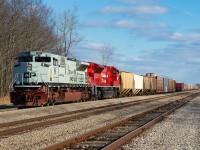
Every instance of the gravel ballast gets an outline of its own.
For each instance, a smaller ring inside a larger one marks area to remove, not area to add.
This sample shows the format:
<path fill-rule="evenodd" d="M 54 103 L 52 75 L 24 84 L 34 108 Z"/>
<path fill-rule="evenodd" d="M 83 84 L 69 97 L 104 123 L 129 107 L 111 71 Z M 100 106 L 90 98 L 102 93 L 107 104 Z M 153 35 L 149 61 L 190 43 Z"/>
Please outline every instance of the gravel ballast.
<path fill-rule="evenodd" d="M 78 120 L 72 122 L 55 125 L 37 130 L 8 137 L 7 137 L 0 139 L 0 149 L 7 149 L 11 150 L 16 149 L 40 149 L 52 144 L 62 141 L 75 135 L 84 133 L 95 128 L 97 128 L 106 125 L 104 124 L 109 124 L 110 122 L 114 122 L 121 119 L 121 118 L 125 118 L 132 115 L 140 112 L 145 110 L 149 108 L 148 104 L 143 104 L 145 105 L 135 106 L 120 110 L 118 110 L 106 113 L 100 115 L 90 116 L 90 117 Z M 102 103 L 106 104 L 106 101 L 96 101 L 96 105 L 99 102 L 101 103 L 99 105 L 103 105 Z M 200 103 L 200 98 L 196 99 L 195 98 L 196 103 Z M 59 105 L 59 110 L 62 106 L 64 112 L 65 110 L 63 105 Z M 125 98 L 126 101 L 129 101 L 133 98 Z M 109 103 L 115 103 L 113 102 L 117 100 L 112 99 L 114 100 L 109 101 Z M 123 101 L 122 99 L 118 99 L 118 103 Z M 90 107 L 93 106 L 97 106 L 93 104 L 95 103 L 91 103 Z M 133 148 L 125 146 L 124 148 L 129 149 Z M 78 105 L 78 103 L 74 103 L 76 104 L 70 104 L 72 105 Z M 80 103 L 81 106 L 83 104 L 86 105 L 86 103 Z M 50 114 L 53 110 L 49 110 Z M 44 108 L 40 108 L 44 111 Z M 73 107 L 75 110 L 75 106 Z M 81 109 L 80 106 L 79 109 Z"/>
<path fill-rule="evenodd" d="M 69 138 L 78 134 L 81 134 L 93 129 L 96 128 L 103 126 L 112 122 L 116 122 L 116 121 L 121 119 L 122 118 L 126 118 L 138 113 L 142 112 L 153 107 L 156 107 L 160 104 L 158 103 L 162 104 L 167 103 L 167 100 L 161 100 L 159 103 L 155 102 L 150 103 L 145 103 L 141 105 L 138 105 L 127 108 L 122 109 L 104 113 L 102 111 L 102 114 L 98 115 L 91 116 L 87 118 L 80 119 L 72 122 L 60 124 L 58 125 L 54 125 L 37 130 L 31 131 L 32 132 L 23 133 L 19 135 L 15 135 L 7 137 L 0 139 L 0 149 L 11 149 L 9 150 L 18 149 L 40 149 L 55 143 L 56 142 L 60 142 L 67 138 Z M 169 102 L 173 98 L 168 98 Z"/>
<path fill-rule="evenodd" d="M 123 145 L 123 149 L 127 149 L 128 150 L 132 149 L 137 150 L 176 150 L 199 150 L 200 148 L 200 96 L 199 96 L 185 106 L 181 108 L 171 115 L 166 118 L 165 120 L 160 123 L 157 124 L 153 127 L 145 132 L 145 133 L 131 141 L 130 143 L 124 146 Z"/>
<path fill-rule="evenodd" d="M 161 94 L 159 95 L 141 96 L 124 98 L 112 99 L 103 100 L 93 101 L 84 102 L 78 103 L 74 103 L 58 105 L 45 107 L 40 107 L 24 109 L 15 110 L 3 112 L 0 112 L 0 124 L 3 123 L 11 122 L 21 120 L 39 117 L 56 114 L 68 112 L 85 109 L 98 107 L 103 106 L 116 104 L 128 102 L 132 101 L 141 100 L 148 98 L 158 97 L 163 96 L 168 94 Z"/>

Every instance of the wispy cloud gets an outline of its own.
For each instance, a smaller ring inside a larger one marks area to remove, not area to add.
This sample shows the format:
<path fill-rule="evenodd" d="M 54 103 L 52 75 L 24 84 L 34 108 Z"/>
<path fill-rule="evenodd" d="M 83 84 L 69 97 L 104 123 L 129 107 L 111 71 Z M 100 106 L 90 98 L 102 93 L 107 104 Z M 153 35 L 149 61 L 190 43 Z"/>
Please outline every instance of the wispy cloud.
<path fill-rule="evenodd" d="M 154 23 L 150 22 L 140 23 L 128 20 L 117 20 L 113 21 L 94 21 L 86 22 L 82 24 L 85 27 L 108 27 L 125 28 L 143 28 L 141 29 L 147 28 L 145 29 L 150 28 L 165 28 L 169 27 L 168 24 L 164 23 Z"/>
<path fill-rule="evenodd" d="M 117 0 L 123 3 L 134 4 L 138 4 L 142 5 L 140 4 L 147 5 L 151 5 L 155 4 L 153 5 L 157 4 L 157 2 L 153 0 Z"/>
<path fill-rule="evenodd" d="M 150 15 L 163 14 L 167 12 L 169 10 L 165 7 L 164 7 L 157 5 L 153 5 L 151 6 L 145 6 L 129 7 L 125 7 L 111 6 L 107 6 L 101 9 L 100 12 L 103 13 L 114 14 L 118 14 L 135 15 Z"/>
<path fill-rule="evenodd" d="M 179 42 L 184 42 L 185 44 L 196 43 L 196 44 L 200 43 L 200 33 L 191 33 L 193 32 L 188 33 L 174 32 L 172 29 L 171 31 L 169 25 L 165 24 L 164 23 L 162 27 L 162 22 L 161 24 L 153 25 L 156 28 L 149 28 L 147 31 L 147 28 L 142 28 L 142 25 L 140 29 L 139 27 L 138 30 L 132 30 L 132 34 L 136 35 L 136 36 L 145 38 L 151 41 L 162 41 Z"/>
<path fill-rule="evenodd" d="M 90 49 L 93 50 L 91 49 L 95 50 L 99 50 L 103 45 L 104 47 L 104 43 L 90 42 L 86 42 L 88 43 L 85 43 L 81 45 L 82 47 L 82 48 L 86 49 Z"/>
<path fill-rule="evenodd" d="M 172 34 L 170 38 L 173 40 L 179 41 L 190 42 L 200 42 L 200 34 L 185 34 L 177 32 L 175 32 L 174 34 L 173 32 L 173 36 Z"/>

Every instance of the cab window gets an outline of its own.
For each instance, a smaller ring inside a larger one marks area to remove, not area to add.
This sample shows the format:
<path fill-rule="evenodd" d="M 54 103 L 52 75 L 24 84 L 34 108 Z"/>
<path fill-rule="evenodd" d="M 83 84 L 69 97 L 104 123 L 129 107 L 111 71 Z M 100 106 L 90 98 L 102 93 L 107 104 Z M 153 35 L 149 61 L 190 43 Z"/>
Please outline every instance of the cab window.
<path fill-rule="evenodd" d="M 53 59 L 53 64 L 54 66 L 58 66 L 58 60 L 54 58 Z"/>
<path fill-rule="evenodd" d="M 51 62 L 51 57 L 35 57 L 35 62 Z"/>
<path fill-rule="evenodd" d="M 29 56 L 25 57 L 19 57 L 18 60 L 20 62 L 33 62 L 33 58 Z"/>

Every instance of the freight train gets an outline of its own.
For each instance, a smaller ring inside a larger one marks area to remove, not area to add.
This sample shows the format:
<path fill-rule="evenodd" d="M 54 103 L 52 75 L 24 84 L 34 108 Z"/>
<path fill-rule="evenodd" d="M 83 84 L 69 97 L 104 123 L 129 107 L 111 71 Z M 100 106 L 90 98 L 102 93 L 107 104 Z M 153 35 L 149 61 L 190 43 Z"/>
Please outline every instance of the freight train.
<path fill-rule="evenodd" d="M 113 66 L 106 66 L 91 62 L 86 62 L 74 59 L 69 59 L 63 56 L 39 51 L 33 51 L 29 52 L 21 52 L 17 58 L 18 62 L 14 67 L 14 75 L 13 80 L 10 86 L 11 90 L 10 95 L 11 101 L 14 105 L 29 106 L 36 106 L 51 105 L 57 103 L 80 101 L 104 99 L 138 95 L 148 95 L 152 94 L 172 92 L 197 89 L 199 88 L 195 86 L 182 83 L 176 83 L 176 81 L 167 77 L 161 76 L 154 73 L 148 73 L 144 75 L 119 70 Z"/>

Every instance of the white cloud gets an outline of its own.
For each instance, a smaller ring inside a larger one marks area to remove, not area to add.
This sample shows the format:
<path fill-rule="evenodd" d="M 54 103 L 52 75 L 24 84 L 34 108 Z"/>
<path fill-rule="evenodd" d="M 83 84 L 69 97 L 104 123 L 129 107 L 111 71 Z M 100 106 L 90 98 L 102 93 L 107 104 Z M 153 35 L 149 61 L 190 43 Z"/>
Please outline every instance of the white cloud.
<path fill-rule="evenodd" d="M 156 6 L 141 6 L 136 8 L 135 11 L 137 14 L 163 14 L 167 12 L 167 8 L 155 5 Z"/>
<path fill-rule="evenodd" d="M 107 6 L 101 9 L 100 12 L 104 13 L 117 14 L 136 15 L 150 15 L 163 14 L 167 13 L 168 9 L 165 7 L 164 7 L 157 5 L 150 5 L 148 6 L 144 5 L 140 5 L 142 6 L 132 7 L 127 7 L 111 6 Z"/>
<path fill-rule="evenodd" d="M 93 21 L 84 23 L 83 26 L 88 27 L 109 27 L 126 28 L 157 28 L 155 29 L 160 28 L 167 28 L 168 26 L 168 24 L 164 23 L 152 23 L 150 22 L 140 23 L 128 20 L 118 20 L 114 21 Z"/>
<path fill-rule="evenodd" d="M 156 2 L 152 0 L 117 0 L 123 3 L 134 4 L 144 4 L 148 5 L 149 3 L 149 5 L 152 4 L 156 4 Z"/>
<path fill-rule="evenodd" d="M 90 42 L 83 44 L 81 47 L 85 49 L 98 50 L 101 48 L 103 48 L 101 47 L 105 44 L 104 43 Z"/>
<path fill-rule="evenodd" d="M 200 42 L 200 34 L 185 34 L 176 32 L 172 34 L 170 38 L 173 40 L 180 41 L 196 42 Z"/>

